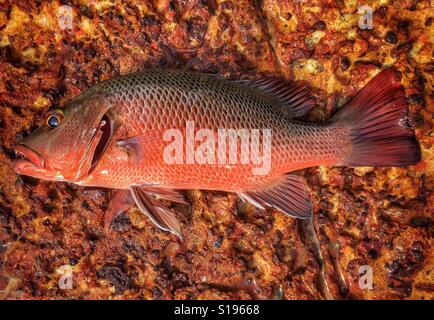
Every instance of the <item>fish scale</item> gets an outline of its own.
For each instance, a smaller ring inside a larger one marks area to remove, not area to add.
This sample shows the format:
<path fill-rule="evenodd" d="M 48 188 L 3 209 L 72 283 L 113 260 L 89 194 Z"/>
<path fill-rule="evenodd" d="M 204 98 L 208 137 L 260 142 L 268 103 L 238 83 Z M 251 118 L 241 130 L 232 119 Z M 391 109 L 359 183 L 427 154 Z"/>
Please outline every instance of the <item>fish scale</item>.
<path fill-rule="evenodd" d="M 128 161 L 122 165 L 112 162 L 110 154 L 120 152 L 113 143 L 107 150 L 107 155 L 97 166 L 91 176 L 86 179 L 85 184 L 126 188 L 132 184 L 148 183 L 163 184 L 178 188 L 194 188 L 234 191 L 255 189 L 275 179 L 283 173 L 314 165 L 336 163 L 344 151 L 345 139 L 335 139 L 340 129 L 335 126 L 316 125 L 290 121 L 281 111 L 285 106 L 261 91 L 241 83 L 231 82 L 215 76 L 183 71 L 169 71 L 157 70 L 125 76 L 101 83 L 96 93 L 105 97 L 113 106 L 113 112 L 122 118 L 123 130 L 113 141 L 128 136 L 145 135 L 149 132 L 158 132 L 162 135 L 165 129 L 184 128 L 186 121 L 194 121 L 196 128 L 208 128 L 215 132 L 219 129 L 270 129 L 272 136 L 272 170 L 265 176 L 253 176 L 252 165 L 240 165 L 236 168 L 216 165 L 165 165 L 162 155 L 153 158 L 154 163 L 139 166 Z M 111 174 L 100 174 L 108 169 Z M 168 143 L 161 140 L 161 147 Z"/>

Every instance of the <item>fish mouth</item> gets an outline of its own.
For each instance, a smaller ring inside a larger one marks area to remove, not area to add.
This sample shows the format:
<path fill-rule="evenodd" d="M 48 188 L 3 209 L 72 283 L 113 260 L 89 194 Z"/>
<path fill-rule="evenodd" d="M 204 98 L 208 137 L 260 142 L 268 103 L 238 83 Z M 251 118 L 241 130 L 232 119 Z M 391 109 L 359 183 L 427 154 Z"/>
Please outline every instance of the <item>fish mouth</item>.
<path fill-rule="evenodd" d="M 15 151 L 18 156 L 23 157 L 15 162 L 15 168 L 16 172 L 23 172 L 30 167 L 35 168 L 44 168 L 44 160 L 43 156 L 28 146 L 22 143 L 21 143 L 15 147 Z"/>
<path fill-rule="evenodd" d="M 91 163 L 90 172 L 94 168 L 101 158 L 106 150 L 112 136 L 113 130 L 113 122 L 106 113 L 102 118 L 99 125 L 98 129 L 94 135 L 94 139 L 98 139 L 98 142 L 94 150 Z"/>

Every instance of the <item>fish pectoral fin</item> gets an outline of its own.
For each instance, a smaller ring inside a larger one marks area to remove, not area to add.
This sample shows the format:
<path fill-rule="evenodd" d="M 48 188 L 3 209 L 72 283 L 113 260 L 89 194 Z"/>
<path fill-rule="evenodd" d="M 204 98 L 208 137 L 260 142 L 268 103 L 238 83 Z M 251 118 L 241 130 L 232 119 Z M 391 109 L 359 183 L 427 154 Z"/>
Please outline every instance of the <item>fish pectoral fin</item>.
<path fill-rule="evenodd" d="M 117 190 L 110 202 L 107 210 L 104 217 L 104 226 L 106 230 L 108 230 L 112 222 L 118 215 L 127 210 L 134 204 L 134 200 L 131 194 L 130 190 L 126 190 Z"/>
<path fill-rule="evenodd" d="M 152 187 L 140 187 L 132 186 L 130 188 L 132 196 L 134 199 L 136 204 L 143 213 L 146 214 L 155 225 L 163 230 L 173 233 L 182 239 L 181 226 L 179 221 L 173 212 L 172 212 L 153 196 L 158 194 L 158 192 L 152 190 Z M 165 198 L 167 199 L 169 193 L 172 197 L 174 195 L 168 192 Z M 165 196 L 160 196 L 163 198 Z"/>
<path fill-rule="evenodd" d="M 270 96 L 282 104 L 282 110 L 286 117 L 291 118 L 303 116 L 312 109 L 315 104 L 315 101 L 311 93 L 310 87 L 306 82 L 298 81 L 299 82 L 291 81 L 287 82 L 284 78 L 269 77 L 257 80 L 237 80 L 238 83 L 249 86 Z"/>
<path fill-rule="evenodd" d="M 268 207 L 274 208 L 292 217 L 304 219 L 309 218 L 312 214 L 312 204 L 310 199 L 310 195 L 305 182 L 301 177 L 293 174 L 285 174 L 274 184 L 268 188 L 257 191 L 251 191 L 239 193 L 239 196 L 244 200 L 261 209 L 264 209 Z"/>
<path fill-rule="evenodd" d="M 162 147 L 163 136 L 155 132 L 148 132 L 145 134 L 139 135 L 122 139 L 116 142 L 116 145 L 124 150 L 127 154 L 130 161 L 134 163 L 141 163 L 147 159 L 151 160 L 157 158 L 161 159 L 162 155 L 161 154 L 163 150 Z"/>

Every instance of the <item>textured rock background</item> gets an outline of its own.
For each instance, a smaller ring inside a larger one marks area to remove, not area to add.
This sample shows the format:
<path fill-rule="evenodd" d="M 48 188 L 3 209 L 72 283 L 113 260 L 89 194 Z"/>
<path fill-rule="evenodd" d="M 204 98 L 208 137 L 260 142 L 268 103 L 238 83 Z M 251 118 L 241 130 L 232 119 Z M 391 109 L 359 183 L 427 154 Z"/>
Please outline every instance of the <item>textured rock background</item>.
<path fill-rule="evenodd" d="M 375 1 L 287 0 L 237 1 L 206 0 L 102 1 L 0 1 L 0 297 L 10 299 L 91 298 L 200 299 L 387 299 L 433 299 L 433 237 L 434 190 L 433 13 L 429 0 Z M 322 121 L 343 104 L 383 67 L 393 65 L 401 72 L 410 107 L 410 116 L 423 152 L 423 162 L 408 168 L 313 168 L 301 172 L 309 182 L 315 209 L 313 221 L 300 222 L 275 212 L 262 212 L 242 204 L 234 194 L 194 191 L 185 192 L 192 208 L 176 208 L 187 235 L 182 244 L 176 237 L 158 230 L 135 208 L 115 219 L 108 234 L 103 231 L 102 217 L 112 193 L 108 190 L 87 189 L 72 185 L 39 181 L 16 175 L 12 169 L 15 142 L 42 123 L 44 112 L 53 107 L 58 107 L 88 87 L 104 79 L 136 70 L 153 67 L 188 68 L 239 78 L 257 78 L 265 74 L 308 80 L 316 90 L 317 106 L 307 117 L 309 121 Z M 373 30 L 358 29 L 358 7 L 365 4 L 374 8 Z M 72 290 L 58 289 L 59 274 L 56 270 L 63 265 L 72 265 L 74 286 Z M 363 290 L 358 287 L 359 269 L 363 265 L 372 266 L 374 278 L 374 290 Z M 72 29 L 61 29 L 57 15 L 62 4 L 73 8 Z"/>

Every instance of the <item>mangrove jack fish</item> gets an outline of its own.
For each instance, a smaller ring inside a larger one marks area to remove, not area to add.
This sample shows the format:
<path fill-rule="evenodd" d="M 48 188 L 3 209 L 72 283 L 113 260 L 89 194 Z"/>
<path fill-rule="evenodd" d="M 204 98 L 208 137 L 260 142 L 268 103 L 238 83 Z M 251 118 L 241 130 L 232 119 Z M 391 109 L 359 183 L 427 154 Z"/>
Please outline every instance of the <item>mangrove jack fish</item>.
<path fill-rule="evenodd" d="M 311 217 L 312 209 L 309 192 L 303 179 L 289 172 L 303 168 L 321 165 L 348 166 L 405 166 L 417 163 L 420 159 L 419 147 L 407 122 L 407 102 L 397 72 L 392 69 L 386 69 L 373 78 L 366 86 L 328 121 L 321 124 L 302 123 L 296 120 L 311 109 L 314 103 L 307 84 L 272 78 L 251 81 L 245 80 L 231 81 L 213 75 L 177 70 L 155 70 L 120 76 L 92 87 L 65 105 L 63 110 L 49 111 L 44 125 L 25 138 L 15 149 L 23 158 L 15 163 L 15 172 L 46 180 L 65 181 L 85 186 L 103 187 L 117 189 L 106 214 L 105 223 L 106 228 L 116 216 L 134 203 L 159 227 L 181 236 L 180 224 L 174 213 L 159 200 L 163 199 L 181 203 L 186 203 L 179 190 L 186 189 L 220 190 L 237 193 L 242 199 L 262 209 L 274 208 L 298 219 Z"/>

